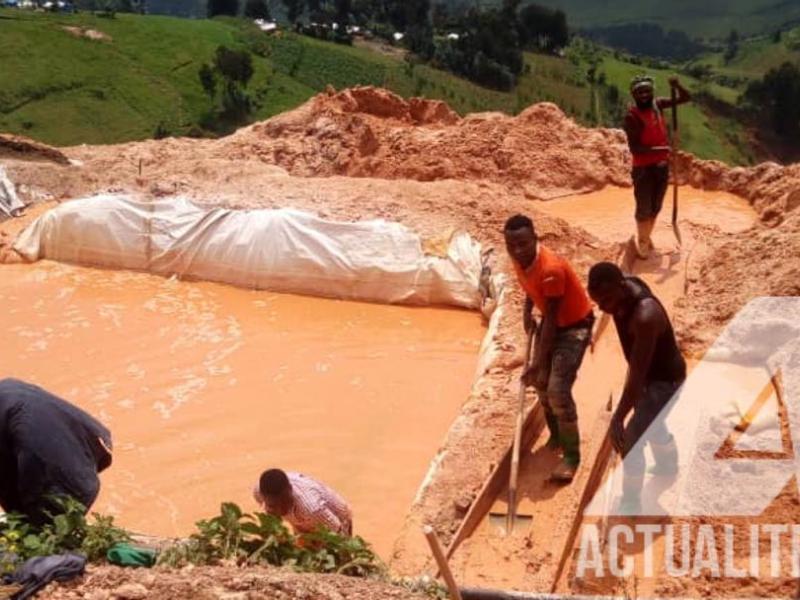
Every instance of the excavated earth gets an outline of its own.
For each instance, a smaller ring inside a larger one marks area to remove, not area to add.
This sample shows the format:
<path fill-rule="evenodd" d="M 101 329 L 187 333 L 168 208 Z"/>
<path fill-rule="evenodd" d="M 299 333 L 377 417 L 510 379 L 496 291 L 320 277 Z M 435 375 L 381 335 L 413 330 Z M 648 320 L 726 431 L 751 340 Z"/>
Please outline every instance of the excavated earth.
<path fill-rule="evenodd" d="M 442 238 L 455 229 L 464 229 L 486 246 L 496 247 L 495 270 L 510 274 L 500 232 L 506 218 L 517 211 L 532 215 L 543 242 L 569 258 L 582 276 L 596 260 L 614 260 L 620 251 L 619 236 L 598 236 L 544 211 L 546 201 L 614 186 L 630 186 L 629 155 L 622 130 L 582 128 L 550 103 L 535 104 L 515 117 L 492 112 L 460 117 L 442 102 L 417 99 L 406 101 L 384 90 L 367 87 L 320 94 L 296 109 L 218 140 L 164 139 L 109 146 L 80 146 L 55 149 L 16 136 L 0 136 L 0 161 L 28 207 L 25 216 L 0 224 L 0 261 L 13 262 L 20 260 L 10 248 L 17 233 L 38 214 L 60 202 L 100 192 L 126 191 L 150 198 L 179 193 L 200 203 L 244 208 L 290 206 L 340 220 L 383 218 L 404 223 L 430 238 Z M 685 291 L 674 301 L 673 318 L 683 350 L 699 357 L 739 308 L 756 295 L 800 295 L 800 165 L 763 164 L 752 168 L 737 168 L 679 153 L 678 174 L 681 183 L 700 190 L 725 192 L 748 200 L 757 215 L 753 226 L 733 234 L 710 225 L 692 228 L 693 236 L 704 239 L 704 248 L 687 263 Z M 485 478 L 512 438 L 518 368 L 522 363 L 519 291 L 511 284 L 509 309 L 503 312 L 493 341 L 497 355 L 465 401 L 458 418 L 444 437 L 436 468 L 408 512 L 407 523 L 390 559 L 391 569 L 407 575 L 434 570 L 417 527 L 430 522 L 447 544 Z M 239 571 L 233 568 L 200 568 L 189 571 L 133 572 L 94 566 L 83 581 L 46 592 L 50 598 L 167 597 L 252 598 L 270 597 L 357 598 L 414 597 L 403 589 L 379 583 L 321 576 L 300 576 L 277 570 Z M 713 582 L 657 588 L 660 593 L 716 595 Z M 800 512 L 791 498 L 782 514 L 797 523 Z M 139 596 L 124 596 L 118 591 L 125 583 L 134 585 Z M 727 594 L 757 593 L 759 589 L 746 586 Z M 632 226 L 627 220 L 618 227 L 625 231 Z M 490 573 L 496 565 L 482 565 Z"/>

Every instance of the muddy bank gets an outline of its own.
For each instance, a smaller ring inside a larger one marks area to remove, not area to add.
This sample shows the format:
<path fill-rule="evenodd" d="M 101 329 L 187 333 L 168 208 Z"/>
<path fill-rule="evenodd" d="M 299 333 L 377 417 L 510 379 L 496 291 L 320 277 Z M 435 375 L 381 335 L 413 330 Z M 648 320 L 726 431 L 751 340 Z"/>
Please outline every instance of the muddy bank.
<path fill-rule="evenodd" d="M 213 567 L 174 569 L 161 568 L 151 569 L 124 569 L 116 567 L 89 566 L 85 577 L 74 582 L 49 586 L 44 593 L 50 600 L 72 600 L 80 597 L 89 600 L 137 600 L 146 598 L 152 600 L 174 600 L 180 598 L 192 598 L 200 600 L 302 600 L 340 600 L 344 598 L 358 600 L 423 600 L 430 597 L 408 591 L 402 587 L 379 581 L 336 575 L 304 575 L 285 569 L 257 567 L 244 569 L 233 567 Z"/>

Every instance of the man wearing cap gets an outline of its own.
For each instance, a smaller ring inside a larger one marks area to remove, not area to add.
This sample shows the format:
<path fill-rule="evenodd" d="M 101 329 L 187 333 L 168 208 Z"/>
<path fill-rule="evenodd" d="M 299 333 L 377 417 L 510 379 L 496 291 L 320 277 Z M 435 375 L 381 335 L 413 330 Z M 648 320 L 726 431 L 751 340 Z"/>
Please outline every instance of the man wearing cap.
<path fill-rule="evenodd" d="M 690 94 L 680 83 L 677 77 L 671 77 L 668 84 L 678 92 L 675 101 L 669 98 L 654 98 L 654 81 L 652 77 L 642 75 L 633 78 L 630 89 L 635 104 L 630 106 L 624 121 L 624 125 L 629 147 L 633 157 L 632 176 L 636 206 L 635 218 L 637 226 L 636 251 L 640 258 L 646 259 L 653 248 L 651 238 L 657 216 L 662 207 L 669 180 L 670 141 L 663 110 L 690 101 Z"/>

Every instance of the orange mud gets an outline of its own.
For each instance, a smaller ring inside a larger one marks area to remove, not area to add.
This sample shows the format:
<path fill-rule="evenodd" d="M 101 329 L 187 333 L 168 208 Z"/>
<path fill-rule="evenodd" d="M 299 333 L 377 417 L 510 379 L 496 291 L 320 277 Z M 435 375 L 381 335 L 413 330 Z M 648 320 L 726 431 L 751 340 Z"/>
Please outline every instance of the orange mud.
<path fill-rule="evenodd" d="M 189 533 L 195 520 L 216 514 L 221 501 L 235 501 L 248 511 L 256 508 L 250 491 L 262 468 L 277 466 L 309 473 L 336 488 L 354 507 L 356 533 L 371 541 L 379 553 L 386 557 L 427 467 L 472 385 L 478 349 L 483 332 L 478 314 L 455 310 L 385 306 L 255 292 L 209 283 L 188 283 L 130 272 L 99 271 L 42 261 L 33 266 L 0 265 L 0 330 L 3 340 L 3 374 L 35 382 L 88 410 L 112 428 L 115 446 L 114 466 L 102 475 L 102 493 L 94 509 L 116 515 L 120 523 L 134 531 L 167 536 Z"/>
<path fill-rule="evenodd" d="M 473 535 L 455 553 L 452 562 L 456 578 L 465 585 L 543 592 L 548 592 L 555 578 L 557 565 L 572 522 L 577 515 L 576 509 L 598 447 L 607 426 L 608 413 L 606 407 L 611 396 L 618 402 L 627 368 L 620 349 L 613 323 L 609 321 L 593 351 L 587 353 L 574 388 L 581 430 L 583 463 L 575 481 L 570 486 L 557 486 L 547 480 L 558 461 L 557 456 L 545 448 L 546 432 L 521 460 L 518 513 L 523 516 L 511 537 L 505 536 L 503 518 L 486 518 Z M 687 262 L 705 253 L 707 236 L 738 233 L 754 225 L 759 217 L 747 201 L 724 192 L 709 192 L 681 186 L 679 192 L 680 224 L 683 237 L 683 248 L 678 252 L 670 223 L 672 190 L 670 191 L 653 237 L 658 252 L 646 261 L 636 260 L 632 271 L 648 283 L 670 312 L 684 291 Z M 631 188 L 608 187 L 597 192 L 540 203 L 537 208 L 548 215 L 562 218 L 574 227 L 581 227 L 604 242 L 626 242 L 635 230 L 633 197 Z M 503 492 L 491 511 L 501 515 L 508 511 Z M 579 270 L 579 276 L 585 280 L 587 274 Z"/>

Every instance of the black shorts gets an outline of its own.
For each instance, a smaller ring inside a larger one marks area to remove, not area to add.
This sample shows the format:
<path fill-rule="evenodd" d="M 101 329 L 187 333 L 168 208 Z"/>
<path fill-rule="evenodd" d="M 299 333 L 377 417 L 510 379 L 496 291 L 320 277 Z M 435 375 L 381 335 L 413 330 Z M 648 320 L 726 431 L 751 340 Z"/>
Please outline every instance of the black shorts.
<path fill-rule="evenodd" d="M 653 165 L 643 166 L 635 166 L 632 170 L 632 176 L 636 205 L 635 220 L 640 221 L 645 221 L 656 218 L 662 208 L 669 181 L 669 167 L 666 162 Z"/>

